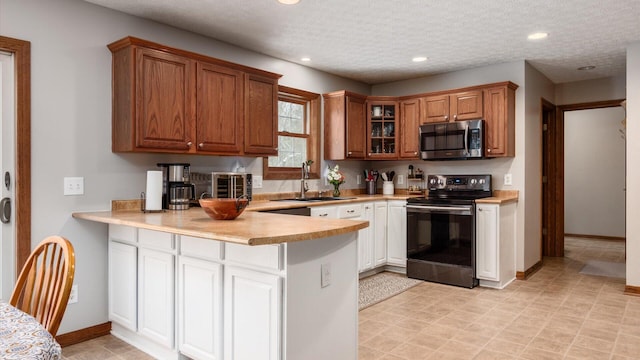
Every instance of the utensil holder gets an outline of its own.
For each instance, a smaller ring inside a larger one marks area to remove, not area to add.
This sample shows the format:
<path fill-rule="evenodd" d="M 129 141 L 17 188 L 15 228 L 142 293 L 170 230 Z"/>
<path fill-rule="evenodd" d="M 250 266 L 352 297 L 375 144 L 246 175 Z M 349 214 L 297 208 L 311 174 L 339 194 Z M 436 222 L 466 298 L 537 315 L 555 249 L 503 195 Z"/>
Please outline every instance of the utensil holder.
<path fill-rule="evenodd" d="M 370 181 L 366 181 L 366 191 L 367 195 L 375 195 L 376 193 L 376 182 L 372 180 Z"/>
<path fill-rule="evenodd" d="M 393 195 L 394 193 L 394 185 L 393 181 L 383 181 L 383 195 Z"/>

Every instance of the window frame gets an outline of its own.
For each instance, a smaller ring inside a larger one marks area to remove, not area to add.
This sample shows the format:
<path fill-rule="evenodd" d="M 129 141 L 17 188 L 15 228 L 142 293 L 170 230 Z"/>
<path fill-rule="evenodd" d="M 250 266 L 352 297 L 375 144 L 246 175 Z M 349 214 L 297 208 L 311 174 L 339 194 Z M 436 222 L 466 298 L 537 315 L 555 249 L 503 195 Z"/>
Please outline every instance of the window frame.
<path fill-rule="evenodd" d="M 309 131 L 308 135 L 303 135 L 296 133 L 282 132 L 278 131 L 278 135 L 303 138 L 307 138 L 307 160 L 313 160 L 312 164 L 309 168 L 309 179 L 320 179 L 320 133 L 321 123 L 320 100 L 320 94 L 310 92 L 285 86 L 278 85 L 278 101 L 285 101 L 299 103 L 308 105 L 306 109 L 306 121 Z M 301 178 L 301 167 L 270 167 L 268 163 L 268 157 L 263 157 L 263 178 L 266 180 L 289 180 Z"/>

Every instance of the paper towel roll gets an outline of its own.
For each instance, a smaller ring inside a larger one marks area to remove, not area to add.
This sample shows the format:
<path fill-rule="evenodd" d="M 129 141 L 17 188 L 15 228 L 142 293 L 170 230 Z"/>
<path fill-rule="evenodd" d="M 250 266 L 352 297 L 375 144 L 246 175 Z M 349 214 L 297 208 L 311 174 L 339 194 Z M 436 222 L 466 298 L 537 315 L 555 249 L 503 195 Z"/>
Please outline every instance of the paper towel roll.
<path fill-rule="evenodd" d="M 145 198 L 145 210 L 150 211 L 156 211 L 162 209 L 162 188 L 163 184 L 162 171 L 147 171 Z"/>

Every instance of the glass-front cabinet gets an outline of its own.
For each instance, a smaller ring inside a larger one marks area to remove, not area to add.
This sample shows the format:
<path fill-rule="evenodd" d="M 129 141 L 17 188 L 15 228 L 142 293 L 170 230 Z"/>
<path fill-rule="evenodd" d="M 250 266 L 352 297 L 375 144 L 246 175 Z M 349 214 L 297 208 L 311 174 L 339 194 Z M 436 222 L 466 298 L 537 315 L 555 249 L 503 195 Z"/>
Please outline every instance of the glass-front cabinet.
<path fill-rule="evenodd" d="M 398 107 L 396 101 L 368 100 L 367 125 L 367 144 L 368 148 L 367 157 L 377 159 L 398 159 L 396 146 L 400 127 L 397 119 Z"/>

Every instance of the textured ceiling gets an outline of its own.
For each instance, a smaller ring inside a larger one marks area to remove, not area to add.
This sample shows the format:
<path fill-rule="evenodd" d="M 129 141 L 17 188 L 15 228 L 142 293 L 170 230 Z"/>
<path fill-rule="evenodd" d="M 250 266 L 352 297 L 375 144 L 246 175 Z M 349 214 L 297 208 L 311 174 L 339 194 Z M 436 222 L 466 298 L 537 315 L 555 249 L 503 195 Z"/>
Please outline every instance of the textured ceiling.
<path fill-rule="evenodd" d="M 299 59 L 305 55 L 313 59 L 303 65 L 369 84 L 377 84 L 511 61 L 526 60 L 555 83 L 560 83 L 625 74 L 626 48 L 630 43 L 640 41 L 640 0 L 406 0 L 303 0 L 296 6 L 281 5 L 275 0 L 85 0 L 99 5 L 201 34 L 281 59 L 303 64 Z M 549 32 L 547 40 L 527 41 L 527 35 L 538 31 Z M 411 58 L 418 55 L 429 57 L 426 62 L 412 63 Z M 594 64 L 595 70 L 579 72 L 576 68 Z"/>

